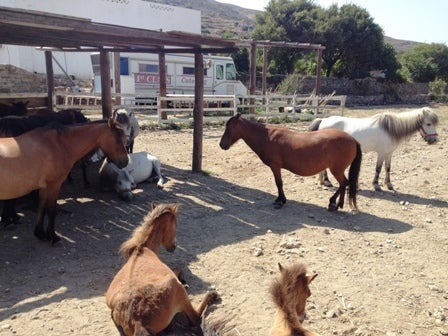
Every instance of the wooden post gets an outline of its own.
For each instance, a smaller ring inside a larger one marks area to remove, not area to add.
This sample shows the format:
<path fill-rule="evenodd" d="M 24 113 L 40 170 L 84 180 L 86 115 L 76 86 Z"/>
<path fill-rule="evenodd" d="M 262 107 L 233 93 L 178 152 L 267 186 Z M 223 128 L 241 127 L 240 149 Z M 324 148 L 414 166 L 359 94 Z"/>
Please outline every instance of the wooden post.
<path fill-rule="evenodd" d="M 110 61 L 109 52 L 105 51 L 100 51 L 100 61 L 101 83 L 102 110 L 103 119 L 109 119 L 112 115 L 112 105 L 111 86 L 110 65 Z"/>
<path fill-rule="evenodd" d="M 256 84 L 256 47 L 257 49 L 256 43 L 252 42 L 251 44 L 250 57 L 250 80 L 249 91 L 250 95 L 254 95 L 255 94 Z M 250 106 L 249 111 L 250 114 L 254 114 L 255 108 L 251 107 Z M 253 98 L 249 99 L 251 106 L 254 105 L 255 102 Z"/>
<path fill-rule="evenodd" d="M 262 95 L 264 96 L 266 95 L 267 85 L 267 48 L 265 45 L 263 48 L 263 61 L 262 80 Z M 266 102 L 264 97 L 263 100 L 263 104 L 267 103 Z"/>
<path fill-rule="evenodd" d="M 166 97 L 167 92 L 166 71 L 166 66 L 165 53 L 160 51 L 159 56 L 159 77 L 160 93 L 160 97 Z M 167 101 L 162 99 L 161 104 L 161 109 L 166 109 L 167 107 Z M 161 119 L 166 120 L 167 118 L 167 113 L 166 111 L 162 111 L 161 115 Z"/>
<path fill-rule="evenodd" d="M 52 52 L 47 50 L 46 52 L 45 50 L 46 71 L 47 77 L 47 106 L 50 111 L 53 111 L 53 107 L 55 102 L 53 101 L 54 93 L 54 73 L 52 59 Z"/>
<path fill-rule="evenodd" d="M 320 96 L 321 90 L 321 78 L 322 58 L 322 50 L 320 47 L 317 51 L 317 65 L 316 76 L 315 89 L 315 93 L 317 98 Z M 316 114 L 320 113 L 319 112 L 319 106 L 317 106 L 316 109 Z M 319 99 L 317 99 L 317 103 L 318 101 L 319 103 Z"/>
<path fill-rule="evenodd" d="M 203 139 L 203 106 L 204 98 L 203 100 L 204 88 L 204 70 L 203 57 L 202 53 L 195 53 L 195 93 L 193 113 L 194 124 L 193 127 L 193 146 L 192 169 L 193 172 L 198 172 L 202 171 L 202 161 Z"/>
<path fill-rule="evenodd" d="M 119 95 L 115 98 L 115 104 L 120 105 L 121 105 L 121 95 L 120 97 L 121 91 L 121 78 L 120 76 L 121 72 L 120 57 L 120 53 L 118 52 L 114 52 L 113 56 L 114 64 L 114 77 L 115 93 Z"/>

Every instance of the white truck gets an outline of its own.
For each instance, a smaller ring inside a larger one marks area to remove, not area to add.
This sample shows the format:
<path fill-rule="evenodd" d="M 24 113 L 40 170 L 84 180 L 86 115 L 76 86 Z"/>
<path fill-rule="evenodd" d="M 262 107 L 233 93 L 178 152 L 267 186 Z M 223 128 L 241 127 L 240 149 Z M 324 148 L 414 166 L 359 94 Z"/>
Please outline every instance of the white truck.
<path fill-rule="evenodd" d="M 159 69 L 159 63 L 158 54 L 120 53 L 120 75 L 121 93 L 123 96 L 130 95 L 135 96 L 135 103 L 147 103 L 154 102 L 160 90 Z M 208 55 L 204 55 L 204 95 L 233 95 L 242 96 L 247 95 L 247 89 L 237 77 L 237 73 L 235 65 L 231 57 Z M 190 54 L 165 54 L 167 94 L 175 94 L 194 95 L 195 72 L 194 65 L 194 55 Z M 94 76 L 94 82 L 93 89 L 95 93 L 101 92 L 100 67 L 99 54 L 94 52 L 91 56 Z M 114 93 L 116 80 L 113 69 L 111 69 L 112 89 Z M 112 68 L 114 63 L 113 58 L 110 63 Z"/>

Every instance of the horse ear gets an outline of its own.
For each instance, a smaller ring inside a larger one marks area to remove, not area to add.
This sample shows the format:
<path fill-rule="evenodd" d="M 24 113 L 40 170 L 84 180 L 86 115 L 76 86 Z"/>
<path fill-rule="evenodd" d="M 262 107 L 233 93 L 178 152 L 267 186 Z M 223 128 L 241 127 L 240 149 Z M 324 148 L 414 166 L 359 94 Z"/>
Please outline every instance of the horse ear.
<path fill-rule="evenodd" d="M 113 112 L 113 117 L 112 115 L 113 119 L 116 119 L 117 115 L 117 110 L 116 108 Z"/>
<path fill-rule="evenodd" d="M 308 275 L 306 276 L 307 278 L 307 283 L 309 284 L 316 278 L 318 274 L 316 273 L 312 275 Z"/>
<path fill-rule="evenodd" d="M 237 117 L 234 119 L 239 119 L 241 115 L 242 114 L 238 112 L 235 117 Z"/>
<path fill-rule="evenodd" d="M 153 202 L 152 201 L 151 205 L 153 211 L 157 206 L 157 203 Z"/>
<path fill-rule="evenodd" d="M 278 263 L 278 267 L 280 272 L 282 272 L 283 268 L 284 267 L 280 264 L 282 263 Z"/>

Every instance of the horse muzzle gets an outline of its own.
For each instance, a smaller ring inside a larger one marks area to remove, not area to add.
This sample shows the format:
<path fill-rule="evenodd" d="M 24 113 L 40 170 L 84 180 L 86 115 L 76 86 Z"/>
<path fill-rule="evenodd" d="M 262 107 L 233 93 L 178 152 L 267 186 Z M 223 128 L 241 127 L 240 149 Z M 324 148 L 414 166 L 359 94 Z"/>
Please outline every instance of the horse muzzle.
<path fill-rule="evenodd" d="M 127 166 L 129 162 L 129 159 L 127 155 L 126 158 L 119 159 L 116 163 L 117 166 L 121 169 Z"/>
<path fill-rule="evenodd" d="M 125 201 L 128 202 L 132 201 L 134 198 L 134 194 L 130 191 L 122 191 L 120 192 L 119 193 L 120 197 Z"/>
<path fill-rule="evenodd" d="M 227 150 L 231 147 L 229 145 L 224 143 L 221 141 L 219 145 L 220 145 L 221 149 L 226 150 Z"/>
<path fill-rule="evenodd" d="M 432 133 L 430 134 L 426 133 L 424 129 L 422 128 L 419 129 L 421 135 L 425 141 L 429 144 L 431 144 L 435 143 L 439 141 L 438 137 L 438 133 Z"/>
<path fill-rule="evenodd" d="M 167 251 L 170 252 L 174 252 L 176 248 L 176 243 L 173 243 L 171 246 L 167 247 L 166 248 Z"/>

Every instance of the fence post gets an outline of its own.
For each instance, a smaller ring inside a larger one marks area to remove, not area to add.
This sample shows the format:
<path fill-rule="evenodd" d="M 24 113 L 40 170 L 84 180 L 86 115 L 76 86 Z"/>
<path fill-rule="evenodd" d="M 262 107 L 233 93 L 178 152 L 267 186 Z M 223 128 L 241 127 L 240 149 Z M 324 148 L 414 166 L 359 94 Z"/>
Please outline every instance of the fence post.
<path fill-rule="evenodd" d="M 237 113 L 237 105 L 239 100 L 237 96 L 235 95 L 233 95 L 234 104 L 233 104 L 234 106 L 233 115 L 236 115 Z"/>
<path fill-rule="evenodd" d="M 162 123 L 161 113 L 161 109 L 163 105 L 161 102 L 162 97 L 159 95 L 157 95 L 157 110 L 158 122 L 158 126 L 160 127 Z"/>

